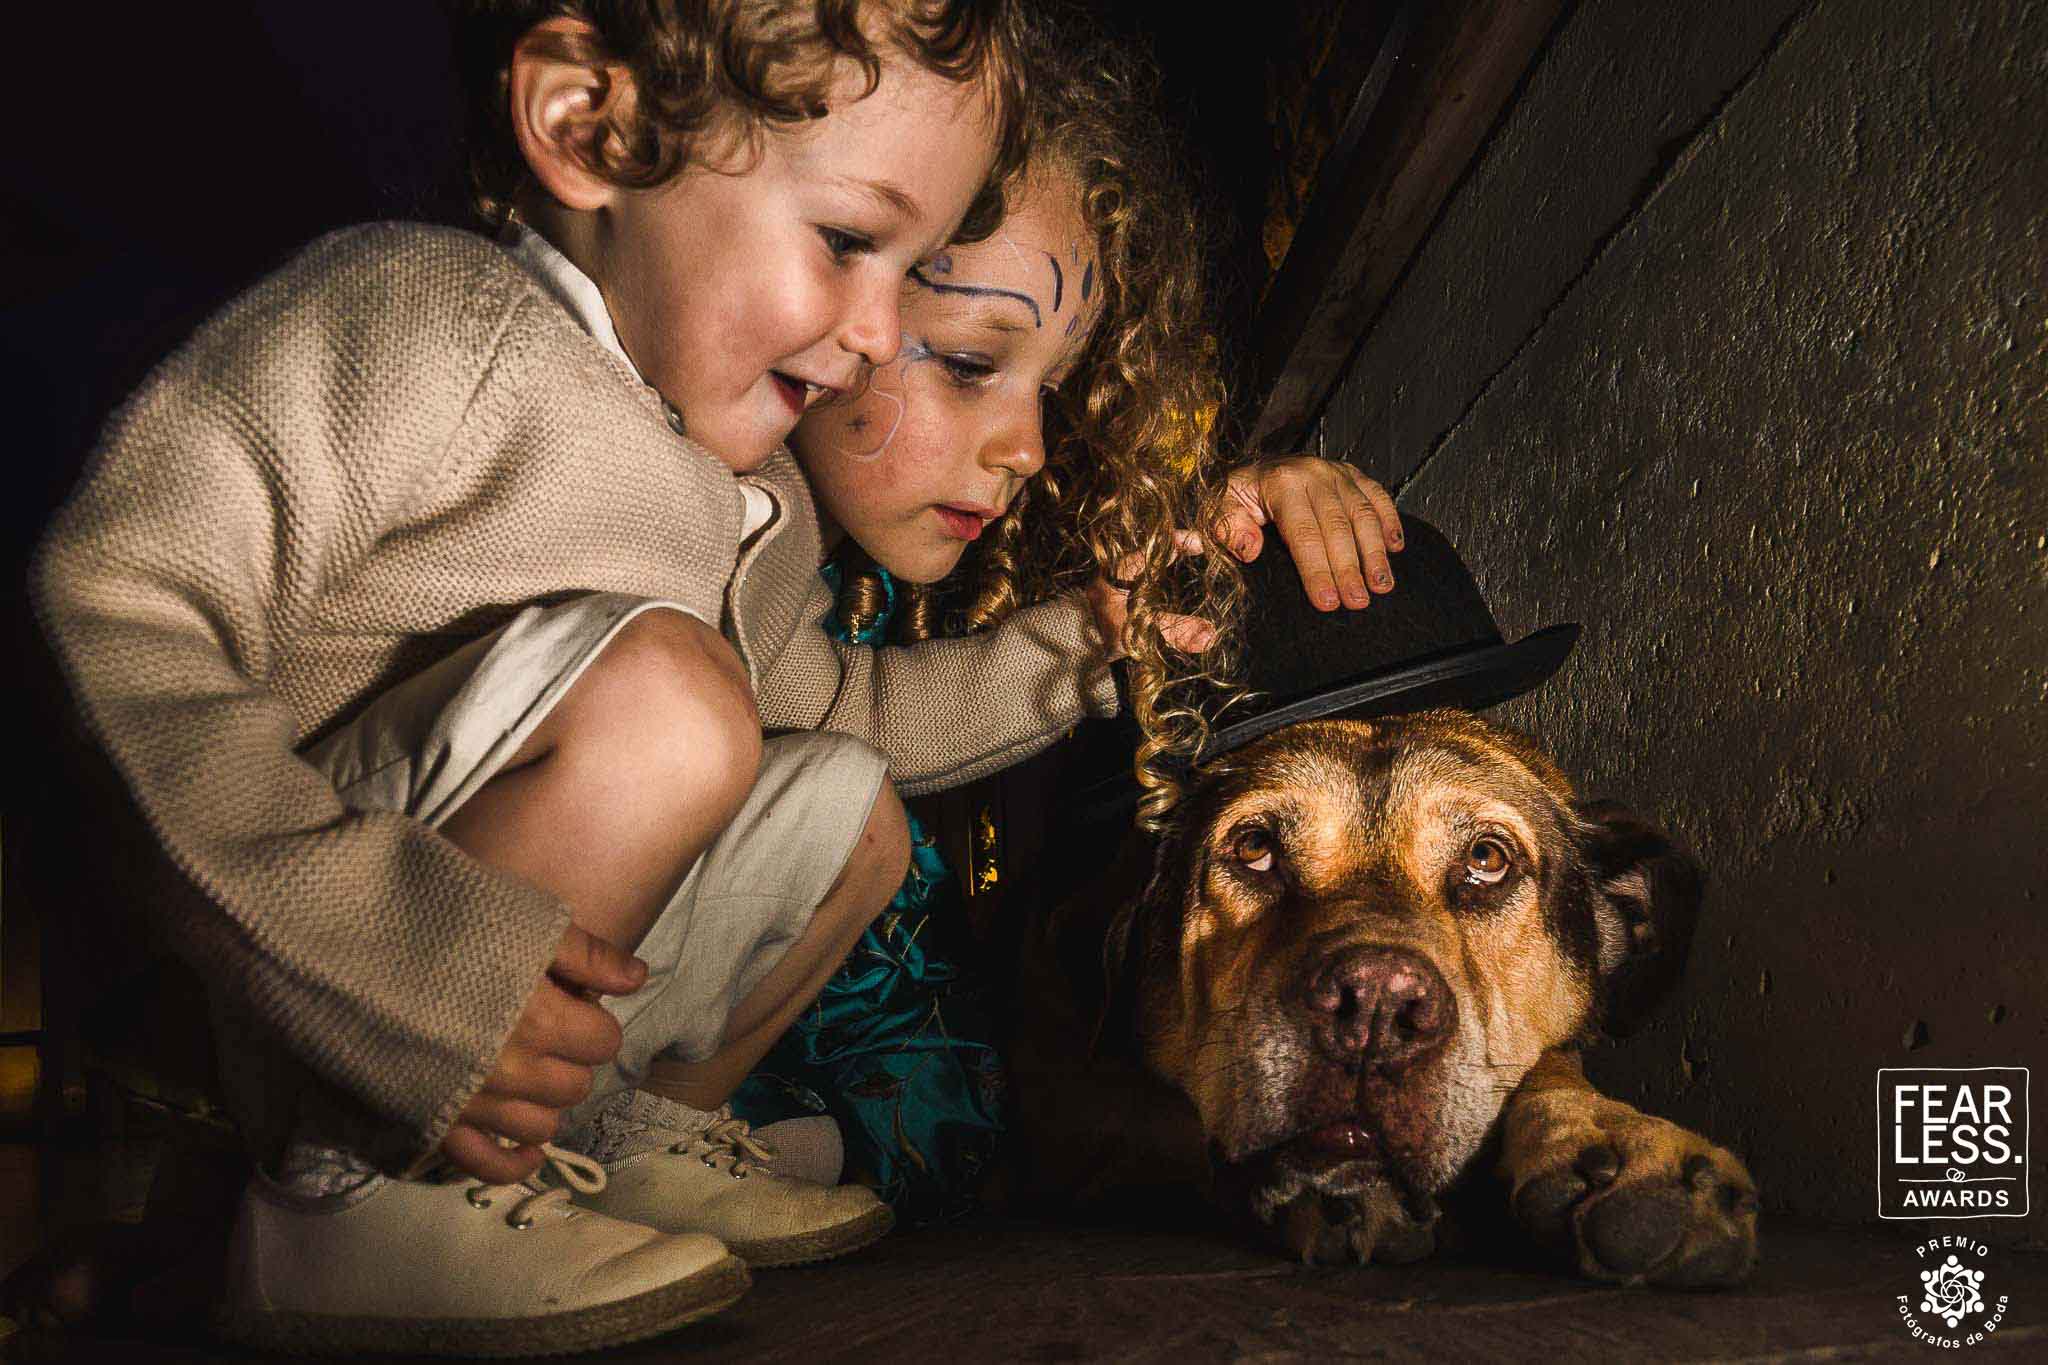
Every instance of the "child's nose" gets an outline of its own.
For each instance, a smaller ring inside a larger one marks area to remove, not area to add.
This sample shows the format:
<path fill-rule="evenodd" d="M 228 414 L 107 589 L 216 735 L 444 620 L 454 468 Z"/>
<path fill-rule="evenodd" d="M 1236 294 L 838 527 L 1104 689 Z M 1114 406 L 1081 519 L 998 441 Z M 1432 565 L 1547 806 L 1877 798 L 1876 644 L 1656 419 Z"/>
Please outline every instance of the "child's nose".
<path fill-rule="evenodd" d="M 1045 464 L 1045 456 L 1042 429 L 1034 394 L 1029 418 L 1003 424 L 985 443 L 982 452 L 982 464 L 988 468 L 1009 470 L 1021 483 L 1033 477 Z"/>
<path fill-rule="evenodd" d="M 847 315 L 838 340 L 843 349 L 859 354 L 870 366 L 886 365 L 899 354 L 901 342 L 899 290 L 893 286 L 888 288 L 868 288 Z"/>

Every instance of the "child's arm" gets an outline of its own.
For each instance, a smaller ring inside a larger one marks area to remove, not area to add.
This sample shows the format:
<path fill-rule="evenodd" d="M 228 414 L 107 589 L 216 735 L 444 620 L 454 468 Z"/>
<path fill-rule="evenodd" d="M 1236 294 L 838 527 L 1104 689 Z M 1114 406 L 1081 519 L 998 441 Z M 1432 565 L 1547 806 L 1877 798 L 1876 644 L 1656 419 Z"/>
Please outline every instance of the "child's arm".
<path fill-rule="evenodd" d="M 760 709 L 768 728 L 840 730 L 864 738 L 890 757 L 892 779 L 906 797 L 942 790 L 1000 770 L 1033 755 L 1086 715 L 1114 715 L 1117 705 L 1105 641 L 1121 633 L 1125 593 L 1100 578 L 1090 589 L 1024 608 L 987 633 L 905 647 L 846 646 L 814 626 L 802 629 L 759 681 Z M 1244 559 L 1257 557 L 1264 524 L 1274 524 L 1293 549 L 1309 594 L 1344 588 L 1346 604 L 1363 605 L 1366 591 L 1359 564 L 1386 571 L 1385 547 L 1400 548 L 1399 518 L 1382 487 L 1349 466 L 1307 457 L 1248 464 L 1230 476 L 1234 498 L 1219 537 Z M 1198 620 L 1162 622 L 1169 642 L 1194 653 L 1214 635 Z M 803 619 L 821 621 L 833 604 L 821 579 L 810 591 Z"/>
<path fill-rule="evenodd" d="M 1089 608 L 1079 594 L 1070 594 L 1019 610 L 994 629 L 971 636 L 880 648 L 834 642 L 816 624 L 801 628 L 760 680 L 758 691 L 763 724 L 770 729 L 828 729 L 857 735 L 889 756 L 891 779 L 906 797 L 943 789 L 1001 770 L 1036 753 L 1085 716 L 1115 714 L 1117 700 L 1102 641 Z M 831 593 L 819 579 L 806 599 L 803 620 L 821 622 L 832 607 Z"/>
<path fill-rule="evenodd" d="M 346 808 L 327 779 L 293 753 L 306 725 L 270 687 L 286 631 L 345 630 L 347 623 L 302 620 L 321 583 L 388 526 L 435 472 L 492 356 L 365 353 L 338 309 L 315 310 L 273 279 L 206 326 L 115 416 L 83 482 L 47 532 L 31 577 L 35 608 L 89 729 L 112 760 L 163 850 L 184 876 L 183 893 L 153 898 L 151 911 L 176 951 L 273 1040 L 403 1127 L 404 1151 L 376 1154 L 398 1166 L 429 1153 L 485 1079 L 563 937 L 569 911 L 543 892 L 481 866 L 415 819 Z M 420 311 L 422 286 L 393 267 L 366 272 L 361 307 Z M 469 296 L 458 307 L 510 315 L 516 299 Z M 475 333 L 497 337 L 488 312 Z"/>

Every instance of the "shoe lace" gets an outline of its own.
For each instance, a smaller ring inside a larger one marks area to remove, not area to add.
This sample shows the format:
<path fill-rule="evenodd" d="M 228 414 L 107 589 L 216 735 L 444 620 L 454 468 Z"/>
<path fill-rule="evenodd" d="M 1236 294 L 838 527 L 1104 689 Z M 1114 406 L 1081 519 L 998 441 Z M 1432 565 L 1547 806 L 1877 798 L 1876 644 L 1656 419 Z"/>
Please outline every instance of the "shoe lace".
<path fill-rule="evenodd" d="M 670 1147 L 670 1153 L 699 1157 L 708 1166 L 726 1169 L 734 1179 L 745 1179 L 753 1169 L 765 1169 L 778 1156 L 773 1146 L 752 1135 L 749 1123 L 733 1115 L 727 1104 L 713 1112 L 712 1121 L 702 1129 Z"/>
<path fill-rule="evenodd" d="M 607 1178 L 603 1166 L 588 1156 L 546 1143 L 541 1145 L 542 1167 L 524 1181 L 500 1184 L 490 1183 L 448 1167 L 443 1178 L 475 1181 L 465 1195 L 472 1208 L 489 1209 L 502 1197 L 519 1199 L 506 1214 L 507 1223 L 517 1230 L 531 1229 L 540 1213 L 558 1209 L 564 1216 L 573 1216 L 577 1211 L 567 1205 L 575 1193 L 593 1194 L 604 1190 Z"/>

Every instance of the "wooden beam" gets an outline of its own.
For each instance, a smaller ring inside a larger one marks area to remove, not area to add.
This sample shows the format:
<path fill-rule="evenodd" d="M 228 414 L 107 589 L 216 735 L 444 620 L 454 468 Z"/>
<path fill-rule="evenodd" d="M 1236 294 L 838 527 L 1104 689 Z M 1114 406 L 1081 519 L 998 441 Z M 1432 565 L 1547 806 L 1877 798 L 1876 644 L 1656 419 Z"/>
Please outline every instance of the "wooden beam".
<path fill-rule="evenodd" d="M 1358 345 L 1559 16 L 1565 0 L 1402 0 L 1340 135 L 1323 162 L 1306 214 L 1253 326 L 1253 385 L 1246 423 L 1255 449 L 1300 449 Z"/>

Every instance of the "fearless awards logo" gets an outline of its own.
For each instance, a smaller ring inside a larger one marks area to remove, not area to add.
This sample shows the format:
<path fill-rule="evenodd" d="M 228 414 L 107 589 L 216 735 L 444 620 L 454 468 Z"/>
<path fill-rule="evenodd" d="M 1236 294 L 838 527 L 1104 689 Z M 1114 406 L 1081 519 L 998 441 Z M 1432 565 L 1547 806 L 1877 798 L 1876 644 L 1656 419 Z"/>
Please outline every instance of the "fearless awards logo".
<path fill-rule="evenodd" d="M 1888 1068 L 1878 1071 L 1877 1094 L 1881 1219 L 1950 1219 L 2025 1216 L 2029 1208 L 2029 1072 L 2027 1068 Z M 1957 1284 L 1944 1282 L 1944 1294 L 1956 1292 Z"/>

